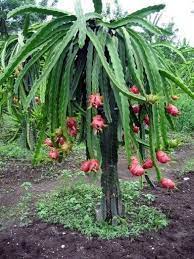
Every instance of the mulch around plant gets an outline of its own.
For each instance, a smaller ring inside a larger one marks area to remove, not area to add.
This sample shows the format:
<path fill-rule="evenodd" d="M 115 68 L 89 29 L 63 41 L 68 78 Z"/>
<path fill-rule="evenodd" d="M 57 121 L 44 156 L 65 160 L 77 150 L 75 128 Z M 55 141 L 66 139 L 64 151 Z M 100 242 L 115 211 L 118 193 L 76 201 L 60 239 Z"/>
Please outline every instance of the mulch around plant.
<path fill-rule="evenodd" d="M 191 172 L 177 180 L 178 184 L 178 189 L 172 192 L 167 191 L 160 188 L 150 192 L 156 195 L 156 200 L 154 206 L 162 210 L 168 217 L 170 221 L 169 226 L 158 232 L 153 232 L 141 235 L 137 238 L 122 238 L 111 240 L 101 240 L 95 237 L 88 238 L 76 232 L 65 229 L 61 226 L 44 223 L 35 219 L 33 223 L 27 227 L 20 227 L 16 226 L 0 232 L 0 258 L 7 258 L 11 259 L 24 258 L 74 258 L 113 258 L 150 259 L 154 258 L 173 259 L 177 259 L 181 258 L 188 259 L 194 258 L 194 173 Z"/>

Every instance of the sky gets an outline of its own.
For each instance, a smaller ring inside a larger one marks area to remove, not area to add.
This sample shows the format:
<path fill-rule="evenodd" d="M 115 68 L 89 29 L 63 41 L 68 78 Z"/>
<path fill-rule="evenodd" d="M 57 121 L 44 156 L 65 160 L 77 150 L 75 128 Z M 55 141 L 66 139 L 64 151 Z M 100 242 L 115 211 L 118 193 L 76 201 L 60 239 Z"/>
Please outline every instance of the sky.
<path fill-rule="evenodd" d="M 163 12 L 162 10 L 162 15 L 160 20 L 160 24 L 167 23 L 173 21 L 175 25 L 179 30 L 177 34 L 177 38 L 181 40 L 184 38 L 186 38 L 194 48 L 194 13 L 191 13 L 192 10 L 194 10 L 194 0 L 119 0 L 123 10 L 124 10 L 130 13 L 137 10 L 147 6 L 164 3 L 166 6 Z M 74 0 L 59 0 L 57 7 L 60 9 L 66 10 L 70 12 L 74 12 Z M 89 12 L 93 10 L 92 0 L 81 0 L 84 12 Z M 104 0 L 104 2 L 113 2 L 113 0 Z"/>

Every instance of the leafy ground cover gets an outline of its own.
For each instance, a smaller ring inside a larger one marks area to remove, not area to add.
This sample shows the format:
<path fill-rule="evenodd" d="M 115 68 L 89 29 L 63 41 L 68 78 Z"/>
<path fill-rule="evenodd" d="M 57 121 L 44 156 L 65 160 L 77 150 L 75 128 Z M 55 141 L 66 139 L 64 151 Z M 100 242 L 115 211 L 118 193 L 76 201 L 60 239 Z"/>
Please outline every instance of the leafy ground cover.
<path fill-rule="evenodd" d="M 138 182 L 127 182 L 121 181 L 121 188 L 123 192 L 123 202 L 125 205 L 126 218 L 115 218 L 115 225 L 110 225 L 102 221 L 96 221 L 96 213 L 98 217 L 98 210 L 95 205 L 100 204 L 101 193 L 100 188 L 98 188 L 94 185 L 82 183 L 73 184 L 68 188 L 63 187 L 58 191 L 51 194 L 38 203 L 37 208 L 39 217 L 47 222 L 54 223 L 58 223 L 64 225 L 64 227 L 79 231 L 83 234 L 89 236 L 93 235 L 108 239 L 112 238 L 128 236 L 131 235 L 136 236 L 143 232 L 153 230 L 157 230 L 166 226 L 167 226 L 167 220 L 165 215 L 150 206 L 152 201 L 154 200 L 154 196 L 150 194 L 146 195 L 141 195 L 139 184 Z"/>

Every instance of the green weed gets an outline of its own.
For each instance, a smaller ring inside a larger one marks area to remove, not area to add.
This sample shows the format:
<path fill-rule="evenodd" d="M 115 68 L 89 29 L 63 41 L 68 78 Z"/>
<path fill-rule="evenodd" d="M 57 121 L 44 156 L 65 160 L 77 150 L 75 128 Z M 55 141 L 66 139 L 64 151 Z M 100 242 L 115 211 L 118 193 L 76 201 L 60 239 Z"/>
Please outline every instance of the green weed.
<path fill-rule="evenodd" d="M 97 206 L 100 202 L 101 196 L 101 189 L 95 185 L 77 182 L 79 183 L 72 185 L 68 185 L 64 188 L 46 196 L 37 203 L 37 213 L 40 218 L 49 223 L 59 223 L 70 229 L 77 230 L 88 236 L 98 236 L 104 239 L 110 239 L 118 237 L 131 235 L 136 236 L 145 231 L 156 230 L 166 226 L 167 222 L 166 216 L 152 207 L 148 206 L 154 198 L 153 195 L 142 195 L 139 188 L 139 183 L 121 182 L 121 187 L 123 195 L 123 200 L 126 210 L 126 218 L 115 218 L 115 222 L 114 226 L 110 225 L 106 222 L 96 221 L 96 215 L 95 211 Z"/>
<path fill-rule="evenodd" d="M 19 144 L 17 142 L 5 143 L 2 141 L 0 141 L 0 150 L 1 158 L 3 159 L 7 159 L 11 158 L 12 159 L 18 159 L 27 160 L 31 161 L 33 157 L 34 152 L 23 147 Z M 50 160 L 48 157 L 48 150 L 47 150 L 43 147 L 41 150 L 40 155 L 38 159 L 37 164 L 39 164 L 42 162 L 46 163 L 51 161 Z"/>
<path fill-rule="evenodd" d="M 194 158 L 190 158 L 192 159 L 187 160 L 185 163 L 184 167 L 182 171 L 183 171 L 183 173 L 191 171 L 194 171 Z"/>
<path fill-rule="evenodd" d="M 179 101 L 178 99 L 175 105 L 180 109 L 181 113 L 181 115 L 176 118 L 175 123 L 175 127 L 176 131 L 180 132 L 184 132 L 187 134 L 185 134 L 187 137 L 188 132 L 192 132 L 194 129 L 194 103 L 192 99 L 187 95 L 185 94 L 180 95 Z"/>
<path fill-rule="evenodd" d="M 0 150 L 1 158 L 8 158 L 25 159 L 29 159 L 29 161 L 32 157 L 32 152 L 26 149 L 21 147 L 21 146 L 14 142 L 10 143 L 4 143 L 0 142 Z"/>

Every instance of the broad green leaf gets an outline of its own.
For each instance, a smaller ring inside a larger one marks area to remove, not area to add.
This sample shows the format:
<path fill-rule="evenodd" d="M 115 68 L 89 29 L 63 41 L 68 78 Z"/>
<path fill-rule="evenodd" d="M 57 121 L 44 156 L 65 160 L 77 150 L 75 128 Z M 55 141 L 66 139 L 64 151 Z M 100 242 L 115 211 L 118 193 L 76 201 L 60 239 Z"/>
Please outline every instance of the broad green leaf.
<path fill-rule="evenodd" d="M 2 51 L 1 52 L 1 65 L 4 70 L 5 70 L 6 66 L 6 50 L 8 45 L 8 41 L 7 43 L 6 41 Z"/>
<path fill-rule="evenodd" d="M 149 147 L 149 144 L 147 142 L 136 136 L 136 141 L 140 144 L 144 145 L 145 147 Z"/>
<path fill-rule="evenodd" d="M 158 109 L 159 107 L 157 103 L 151 106 L 152 113 L 153 123 L 154 134 L 153 132 L 154 140 L 154 144 L 156 150 L 160 149 L 160 141 L 161 137 L 159 123 L 159 109 Z"/>
<path fill-rule="evenodd" d="M 29 118 L 27 118 L 26 121 L 26 137 L 27 143 L 29 147 L 30 150 L 33 150 L 34 146 L 34 144 L 31 137 L 31 126 L 29 120 Z"/>
<path fill-rule="evenodd" d="M 168 132 L 167 126 L 165 112 L 165 107 L 166 109 L 164 102 L 160 101 L 159 103 L 159 107 L 157 108 L 159 108 L 160 120 L 159 126 L 160 126 L 161 135 L 163 142 L 165 148 L 167 148 L 168 144 L 168 139 L 167 130 Z"/>

